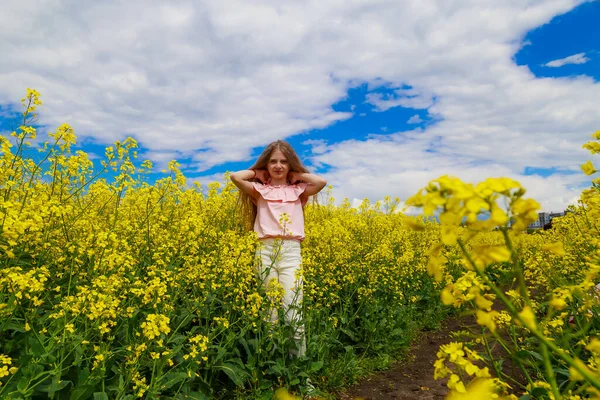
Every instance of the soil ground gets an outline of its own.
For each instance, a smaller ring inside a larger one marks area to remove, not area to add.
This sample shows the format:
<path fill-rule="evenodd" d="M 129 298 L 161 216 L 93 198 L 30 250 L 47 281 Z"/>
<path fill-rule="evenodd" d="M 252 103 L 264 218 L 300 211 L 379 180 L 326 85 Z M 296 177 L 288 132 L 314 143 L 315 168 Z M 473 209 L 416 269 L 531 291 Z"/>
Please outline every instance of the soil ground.
<path fill-rule="evenodd" d="M 343 400 L 414 400 L 437 400 L 444 399 L 448 392 L 445 379 L 434 380 L 433 375 L 434 370 L 433 363 L 437 358 L 436 354 L 440 346 L 455 340 L 449 334 L 454 331 L 465 330 L 473 326 L 474 322 L 472 318 L 458 317 L 452 317 L 443 322 L 441 330 L 436 331 L 422 332 L 420 336 L 412 346 L 404 361 L 396 363 L 389 370 L 377 373 L 365 378 L 361 381 L 338 395 L 338 399 Z"/>

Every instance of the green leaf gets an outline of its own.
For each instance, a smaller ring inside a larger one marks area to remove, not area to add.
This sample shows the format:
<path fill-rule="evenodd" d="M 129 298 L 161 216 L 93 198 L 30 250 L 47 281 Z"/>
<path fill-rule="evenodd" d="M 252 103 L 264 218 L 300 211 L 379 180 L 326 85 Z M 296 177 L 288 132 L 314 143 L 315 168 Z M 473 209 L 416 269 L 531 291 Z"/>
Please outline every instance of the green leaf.
<path fill-rule="evenodd" d="M 308 373 L 313 373 L 318 371 L 323 367 L 324 363 L 323 361 L 315 361 L 317 362 L 312 362 L 308 371 L 310 372 Z"/>
<path fill-rule="evenodd" d="M 61 380 L 59 384 L 59 378 L 56 374 L 52 380 L 51 384 L 47 385 L 44 387 L 38 387 L 37 391 L 38 390 L 42 392 L 47 392 L 49 398 L 53 398 L 56 392 L 60 391 L 71 383 L 71 381 L 67 380 Z"/>
<path fill-rule="evenodd" d="M 227 352 L 227 351 L 225 348 L 221 347 L 219 347 L 216 357 L 215 356 L 214 362 L 218 361 L 222 358 L 224 357 Z"/>
<path fill-rule="evenodd" d="M 23 376 L 28 382 L 32 380 L 38 375 L 44 371 L 44 367 L 41 365 L 37 363 L 30 362 L 30 363 L 23 367 L 20 371 L 23 375 Z"/>
<path fill-rule="evenodd" d="M 530 358 L 532 357 L 538 360 L 543 362 L 543 358 L 539 353 L 531 351 L 525 350 L 521 350 L 513 354 L 513 358 L 518 358 L 522 360 L 529 361 L 531 362 Z"/>
<path fill-rule="evenodd" d="M 260 386 L 260 389 L 268 389 L 272 387 L 273 387 L 274 383 L 272 381 L 268 380 L 263 380 Z"/>
<path fill-rule="evenodd" d="M 274 397 L 274 392 L 273 390 L 269 390 L 265 392 L 264 392 L 258 400 L 272 400 Z"/>
<path fill-rule="evenodd" d="M 247 355 L 249 360 L 248 364 L 253 364 L 253 362 L 249 361 L 254 359 L 252 353 L 250 350 L 248 343 L 245 338 L 241 337 L 239 339 L 240 345 L 241 343 L 243 347 L 246 352 Z"/>
<path fill-rule="evenodd" d="M 76 345 L 74 349 L 74 364 L 78 367 L 80 367 L 84 354 L 84 349 L 82 345 Z"/>
<path fill-rule="evenodd" d="M 79 387 L 78 387 L 71 392 L 70 400 L 80 400 L 89 399 L 94 391 L 95 386 L 89 385 L 83 385 Z"/>
<path fill-rule="evenodd" d="M 246 372 L 235 365 L 230 363 L 225 363 L 215 367 L 216 369 L 220 369 L 224 371 L 227 375 L 234 383 L 237 387 L 242 387 L 244 383 L 244 377 L 247 377 L 248 375 Z"/>
<path fill-rule="evenodd" d="M 533 351 L 528 351 L 529 354 L 540 361 L 544 362 L 543 361 L 543 357 L 538 353 Z"/>
<path fill-rule="evenodd" d="M 168 343 L 174 343 L 179 344 L 183 343 L 186 339 L 186 336 L 185 336 L 181 334 L 177 334 L 172 337 L 171 337 Z"/>
<path fill-rule="evenodd" d="M 267 369 L 266 373 L 269 374 L 279 375 L 283 375 L 283 371 L 279 365 L 274 365 Z"/>
<path fill-rule="evenodd" d="M 547 396 L 548 392 L 548 390 L 544 388 L 540 387 L 537 387 L 533 389 L 530 394 L 534 399 L 543 398 Z"/>
<path fill-rule="evenodd" d="M 162 379 L 167 380 L 161 385 L 165 388 L 170 388 L 176 384 L 183 381 L 188 378 L 188 374 L 185 372 L 171 372 L 166 374 Z"/>
<path fill-rule="evenodd" d="M 405 329 L 401 328 L 395 328 L 390 334 L 391 337 L 401 336 L 405 335 Z"/>
<path fill-rule="evenodd" d="M 26 332 L 24 325 L 25 324 L 19 323 L 11 322 L 7 324 L 6 325 L 4 330 L 9 331 L 13 331 L 22 333 Z"/>
<path fill-rule="evenodd" d="M 109 399 L 108 395 L 104 392 L 94 392 L 93 395 L 93 399 L 96 400 L 109 400 Z"/>
<path fill-rule="evenodd" d="M 566 377 L 570 377 L 571 374 L 569 370 L 564 368 L 553 368 L 554 372 L 557 374 L 558 374 L 562 375 Z"/>
<path fill-rule="evenodd" d="M 29 388 L 29 381 L 26 377 L 22 377 L 18 383 L 17 386 L 18 391 L 26 397 L 28 397 L 32 395 L 33 391 L 33 389 Z"/>
<path fill-rule="evenodd" d="M 35 335 L 30 335 L 28 338 L 28 342 L 30 346 L 31 352 L 32 355 L 36 357 L 41 357 L 47 353 L 47 352 L 43 344 L 38 339 Z"/>
<path fill-rule="evenodd" d="M 241 368 L 244 369 L 244 364 L 240 358 L 233 358 L 229 360 L 229 362 L 234 363 Z"/>
<path fill-rule="evenodd" d="M 259 342 L 257 338 L 253 338 L 253 339 L 248 340 L 248 344 L 254 349 L 254 353 L 259 347 Z"/>
<path fill-rule="evenodd" d="M 79 368 L 77 372 L 77 382 L 80 384 L 87 381 L 88 377 L 90 376 L 90 372 L 88 367 L 82 367 L 84 368 Z M 80 385 L 76 385 L 74 386 L 78 386 Z"/>
<path fill-rule="evenodd" d="M 340 330 L 349 337 L 352 341 L 357 342 L 358 342 L 358 339 L 356 337 L 355 333 L 346 328 L 341 328 Z"/>

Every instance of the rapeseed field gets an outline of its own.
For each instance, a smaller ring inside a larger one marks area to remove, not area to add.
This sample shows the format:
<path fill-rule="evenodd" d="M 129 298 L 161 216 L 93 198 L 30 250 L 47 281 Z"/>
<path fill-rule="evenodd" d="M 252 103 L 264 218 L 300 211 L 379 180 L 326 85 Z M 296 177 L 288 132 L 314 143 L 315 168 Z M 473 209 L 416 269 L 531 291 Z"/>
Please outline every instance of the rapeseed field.
<path fill-rule="evenodd" d="M 257 236 L 246 231 L 237 213 L 237 190 L 227 179 L 204 188 L 188 181 L 175 161 L 170 162 L 164 178 L 148 183 L 153 163 L 137 161 L 137 142 L 130 137 L 107 148 L 99 170 L 84 152 L 70 150 L 77 140 L 72 128 L 61 124 L 37 150 L 30 142 L 36 140 L 35 116 L 41 103 L 39 92 L 29 89 L 23 101 L 22 121 L 11 137 L 0 137 L 0 398 L 108 399 L 157 398 L 203 399 L 210 398 L 271 398 L 282 389 L 302 396 L 307 378 L 326 392 L 348 385 L 363 373 L 386 366 L 405 351 L 419 329 L 435 329 L 448 313 L 472 314 L 481 328 L 470 339 L 441 346 L 435 366 L 436 377 L 449 377 L 450 398 L 515 398 L 517 393 L 533 398 L 574 399 L 600 395 L 597 282 L 600 274 L 599 234 L 600 196 L 597 180 L 582 194 L 580 204 L 564 217 L 554 220 L 551 230 L 524 235 L 525 227 L 537 218 L 539 206 L 514 179 L 492 178 L 474 186 L 451 177 L 440 177 L 406 202 L 423 209 L 424 217 L 407 216 L 398 209 L 398 198 L 372 204 L 366 201 L 356 210 L 346 201 L 337 207 L 330 195 L 305 207 L 307 238 L 303 243 L 304 319 L 308 346 L 307 357 L 289 357 L 295 345 L 285 324 L 271 324 L 269 314 L 281 294 L 274 288 L 260 286 L 256 271 Z M 520 381 L 502 367 L 508 359 L 526 376 Z M 593 153 L 600 152 L 599 141 L 584 145 Z M 592 162 L 583 165 L 585 174 L 595 174 Z"/>

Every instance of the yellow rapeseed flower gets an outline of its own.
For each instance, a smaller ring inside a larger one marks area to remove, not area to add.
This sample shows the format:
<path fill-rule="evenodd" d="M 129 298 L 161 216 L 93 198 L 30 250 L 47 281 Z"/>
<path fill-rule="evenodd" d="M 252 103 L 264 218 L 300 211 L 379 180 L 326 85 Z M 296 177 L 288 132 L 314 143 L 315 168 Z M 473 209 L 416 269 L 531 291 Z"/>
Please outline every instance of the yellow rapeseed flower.
<path fill-rule="evenodd" d="M 551 242 L 553 243 L 549 243 L 542 246 L 543 249 L 552 253 L 553 254 L 561 257 L 566 255 L 566 253 L 564 249 L 564 246 L 562 242 Z"/>
<path fill-rule="evenodd" d="M 536 327 L 536 321 L 535 316 L 531 307 L 527 306 L 525 306 L 519 313 L 518 315 L 524 326 L 531 330 L 535 329 Z"/>
<path fill-rule="evenodd" d="M 141 324 L 143 331 L 144 336 L 152 340 L 160 336 L 161 333 L 168 334 L 171 330 L 168 325 L 170 320 L 167 316 L 159 314 L 148 314 L 146 321 Z"/>
<path fill-rule="evenodd" d="M 465 388 L 461 388 L 461 390 L 454 390 L 450 392 L 446 399 L 449 400 L 489 400 L 494 399 L 501 400 L 508 399 L 508 397 L 498 395 L 498 391 L 494 379 L 488 378 L 481 379 L 476 379 Z"/>
<path fill-rule="evenodd" d="M 592 162 L 591 161 L 587 161 L 587 162 L 581 165 L 581 168 L 584 173 L 589 176 L 597 172 Z"/>

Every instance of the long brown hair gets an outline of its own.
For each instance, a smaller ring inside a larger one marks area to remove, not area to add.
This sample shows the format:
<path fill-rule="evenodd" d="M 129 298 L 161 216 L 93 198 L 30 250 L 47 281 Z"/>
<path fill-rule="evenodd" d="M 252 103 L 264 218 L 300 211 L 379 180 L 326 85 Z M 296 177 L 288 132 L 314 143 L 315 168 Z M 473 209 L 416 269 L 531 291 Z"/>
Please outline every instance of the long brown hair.
<path fill-rule="evenodd" d="M 270 143 L 263 151 L 253 166 L 248 169 L 253 170 L 267 169 L 267 166 L 273 151 L 278 150 L 282 152 L 287 159 L 289 167 L 289 172 L 294 172 L 309 173 L 309 170 L 305 168 L 298 156 L 290 144 L 282 140 L 277 140 L 277 141 Z M 241 214 L 243 217 L 245 225 L 248 230 L 252 230 L 257 213 L 257 208 L 249 195 L 240 190 L 239 193 L 239 206 Z M 257 178 L 254 178 L 249 181 L 260 182 Z"/>

